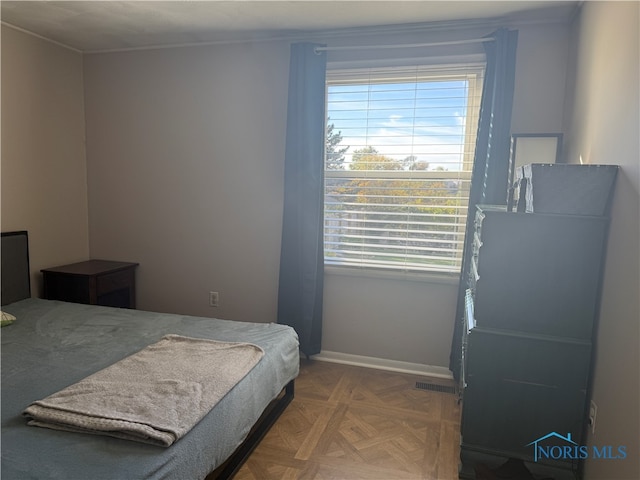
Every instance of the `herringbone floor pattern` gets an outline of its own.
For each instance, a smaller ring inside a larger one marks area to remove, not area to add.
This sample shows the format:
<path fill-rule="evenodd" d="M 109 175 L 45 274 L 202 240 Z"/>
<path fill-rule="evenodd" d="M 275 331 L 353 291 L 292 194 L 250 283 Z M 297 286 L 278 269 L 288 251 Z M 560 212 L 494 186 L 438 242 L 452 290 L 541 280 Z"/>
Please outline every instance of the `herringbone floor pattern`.
<path fill-rule="evenodd" d="M 448 382 L 410 375 L 316 361 L 303 361 L 300 374 L 296 382 L 295 398 L 236 475 L 235 480 L 303 479 L 326 480 L 344 480 L 457 479 L 459 444 L 460 410 L 456 395 L 415 389 L 416 381 Z"/>

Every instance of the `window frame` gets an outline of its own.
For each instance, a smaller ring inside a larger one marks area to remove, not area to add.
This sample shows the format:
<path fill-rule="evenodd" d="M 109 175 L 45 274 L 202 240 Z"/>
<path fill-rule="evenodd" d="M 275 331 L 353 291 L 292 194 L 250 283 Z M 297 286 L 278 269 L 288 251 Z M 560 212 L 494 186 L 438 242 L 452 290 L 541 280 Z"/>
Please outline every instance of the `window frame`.
<path fill-rule="evenodd" d="M 325 252 L 324 265 L 326 272 L 337 274 L 353 274 L 389 278 L 399 277 L 419 280 L 448 282 L 458 278 L 461 271 L 468 205 L 468 200 L 475 149 L 485 66 L 485 62 L 473 61 L 462 63 L 441 63 L 426 66 L 417 62 L 409 62 L 405 65 L 378 68 L 374 66 L 375 70 L 384 72 L 371 82 L 371 67 L 337 68 L 328 68 L 327 75 L 325 103 L 328 101 L 329 87 L 336 85 L 368 85 L 372 83 L 384 84 L 396 80 L 407 82 L 458 80 L 462 78 L 468 81 L 467 88 L 467 106 L 462 157 L 462 171 L 450 172 L 422 170 L 387 170 L 365 171 L 359 174 L 357 170 L 328 169 L 324 168 L 325 181 L 323 201 L 326 215 L 327 207 L 327 179 L 357 177 L 371 179 L 389 180 L 405 178 L 431 180 L 456 177 L 467 185 L 466 191 L 467 199 L 464 206 L 456 207 L 458 212 L 463 211 L 455 225 L 455 231 L 460 237 L 454 241 L 459 245 L 455 252 L 455 267 L 438 269 L 434 264 L 425 268 L 413 268 L 400 265 L 382 267 L 353 262 L 342 262 L 326 255 L 327 249 L 327 220 L 323 226 L 323 248 Z M 410 80 L 408 75 L 392 79 L 389 74 L 397 70 L 406 70 L 407 67 L 423 69 L 427 72 L 414 77 Z M 336 80 L 337 75 L 341 77 L 340 81 Z M 344 76 L 352 74 L 351 78 Z"/>

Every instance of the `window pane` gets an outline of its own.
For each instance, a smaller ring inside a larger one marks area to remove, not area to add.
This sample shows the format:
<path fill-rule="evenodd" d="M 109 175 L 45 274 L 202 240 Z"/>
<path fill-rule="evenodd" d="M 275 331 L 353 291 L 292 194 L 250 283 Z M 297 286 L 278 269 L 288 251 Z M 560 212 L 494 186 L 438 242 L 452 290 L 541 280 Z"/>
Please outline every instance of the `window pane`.
<path fill-rule="evenodd" d="M 327 103 L 328 116 L 325 179 L 325 264 L 387 269 L 455 272 L 460 270 L 477 120 L 482 70 L 478 65 L 469 65 L 465 71 L 421 68 L 328 72 Z"/>

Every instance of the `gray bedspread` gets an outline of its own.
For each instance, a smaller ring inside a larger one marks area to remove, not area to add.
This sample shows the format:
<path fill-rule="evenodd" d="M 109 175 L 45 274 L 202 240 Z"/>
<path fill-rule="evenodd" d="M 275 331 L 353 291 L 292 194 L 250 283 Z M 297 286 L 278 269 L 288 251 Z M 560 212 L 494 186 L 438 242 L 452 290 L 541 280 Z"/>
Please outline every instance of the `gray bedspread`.
<path fill-rule="evenodd" d="M 201 479 L 230 455 L 245 437 L 266 406 L 298 372 L 298 343 L 296 334 L 290 327 L 274 324 L 238 322 L 92 306 L 34 299 L 27 299 L 2 308 L 17 317 L 16 322 L 0 331 L 2 343 L 2 479 Z M 136 352 L 170 334 L 230 342 L 247 342 L 260 346 L 265 352 L 264 357 L 214 408 L 183 437 L 168 448 L 164 448 L 113 438 L 29 427 L 22 413 L 28 405 L 68 386 Z"/>

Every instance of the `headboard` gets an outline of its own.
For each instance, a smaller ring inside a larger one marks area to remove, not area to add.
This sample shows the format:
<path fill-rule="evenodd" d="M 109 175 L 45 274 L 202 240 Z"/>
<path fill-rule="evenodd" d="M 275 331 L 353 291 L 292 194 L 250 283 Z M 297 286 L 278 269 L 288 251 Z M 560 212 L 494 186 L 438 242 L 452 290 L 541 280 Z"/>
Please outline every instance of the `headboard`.
<path fill-rule="evenodd" d="M 16 231 L 14 232 L 2 232 L 1 237 L 1 247 L 0 251 L 1 255 L 1 305 L 6 305 L 27 298 L 31 297 L 30 282 L 29 251 L 28 244 L 28 231 Z"/>

